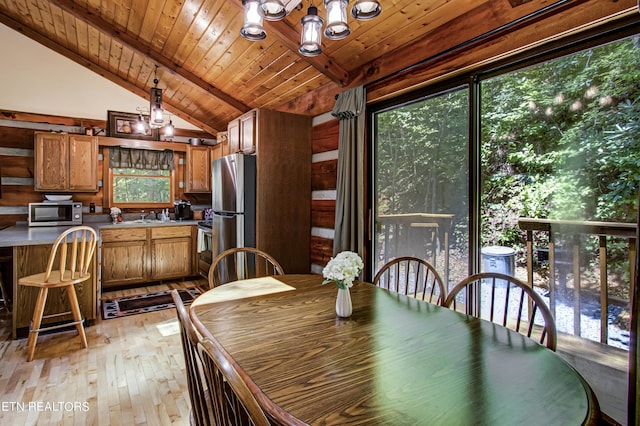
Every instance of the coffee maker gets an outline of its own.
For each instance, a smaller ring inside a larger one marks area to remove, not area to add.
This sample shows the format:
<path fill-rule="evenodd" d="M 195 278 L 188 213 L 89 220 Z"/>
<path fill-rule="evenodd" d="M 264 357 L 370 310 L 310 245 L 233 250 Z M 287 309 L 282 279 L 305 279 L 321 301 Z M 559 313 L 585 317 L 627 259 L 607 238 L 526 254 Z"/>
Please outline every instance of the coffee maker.
<path fill-rule="evenodd" d="M 174 206 L 175 216 L 176 220 L 186 220 L 191 219 L 191 205 L 190 201 L 186 200 L 177 200 L 174 202 Z"/>

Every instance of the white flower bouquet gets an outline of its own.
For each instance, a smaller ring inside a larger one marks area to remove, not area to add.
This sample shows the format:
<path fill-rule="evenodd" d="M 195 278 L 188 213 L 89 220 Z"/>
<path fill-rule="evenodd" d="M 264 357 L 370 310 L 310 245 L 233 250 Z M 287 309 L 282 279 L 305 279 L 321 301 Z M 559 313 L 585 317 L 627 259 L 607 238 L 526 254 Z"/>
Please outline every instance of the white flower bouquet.
<path fill-rule="evenodd" d="M 335 282 L 340 289 L 347 289 L 353 286 L 353 282 L 363 269 L 363 262 L 359 255 L 350 251 L 345 251 L 340 253 L 334 258 L 330 260 L 323 270 L 324 284 Z"/>
<path fill-rule="evenodd" d="M 119 218 L 121 213 L 121 209 L 117 207 L 111 207 L 110 210 L 110 215 L 114 224 L 118 222 L 118 218 Z"/>

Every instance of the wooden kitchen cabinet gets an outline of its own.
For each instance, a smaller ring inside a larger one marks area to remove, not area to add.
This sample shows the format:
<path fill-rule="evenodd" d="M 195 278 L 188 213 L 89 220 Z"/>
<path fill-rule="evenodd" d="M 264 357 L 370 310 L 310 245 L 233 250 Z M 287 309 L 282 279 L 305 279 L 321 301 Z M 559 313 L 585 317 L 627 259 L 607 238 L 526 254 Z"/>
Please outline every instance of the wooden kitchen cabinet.
<path fill-rule="evenodd" d="M 239 118 L 240 122 L 240 132 L 239 151 L 247 154 L 253 154 L 256 150 L 256 129 L 257 125 L 256 120 L 256 110 L 252 110 L 243 115 Z"/>
<path fill-rule="evenodd" d="M 101 284 L 103 289 L 118 286 L 141 283 L 148 281 L 147 266 L 148 251 L 147 228 L 133 228 L 128 227 L 119 229 L 101 229 Z"/>
<path fill-rule="evenodd" d="M 310 269 L 311 225 L 311 205 L 307 202 L 311 197 L 311 138 L 312 128 L 311 117 L 265 109 L 254 109 L 234 120 L 228 127 L 228 141 L 232 145 L 232 138 L 237 138 L 238 147 L 235 151 L 251 151 L 256 163 L 256 190 L 255 241 L 256 247 L 275 257 L 287 273 L 308 273 Z"/>
<path fill-rule="evenodd" d="M 231 121 L 228 125 L 227 133 L 229 153 L 241 152 L 247 154 L 251 154 L 256 151 L 257 133 L 257 110 L 252 110 L 240 116 L 238 119 Z"/>
<path fill-rule="evenodd" d="M 101 251 L 101 283 L 103 289 L 112 287 L 125 286 L 167 279 L 172 279 L 188 277 L 194 275 L 197 267 L 195 250 L 196 242 L 196 227 L 192 225 L 176 226 L 155 226 L 133 227 L 127 225 L 120 228 L 101 229 L 101 238 L 102 242 Z"/>
<path fill-rule="evenodd" d="M 210 152 L 212 161 L 220 158 L 228 154 L 224 154 L 224 152 L 226 145 L 225 143 L 217 143 L 217 144 L 210 147 L 211 151 Z"/>
<path fill-rule="evenodd" d="M 36 191 L 87 192 L 98 192 L 98 138 L 93 136 L 75 135 L 52 133 L 36 132 L 34 146 L 34 162 L 35 166 L 34 187 Z"/>
<path fill-rule="evenodd" d="M 229 154 L 229 151 L 228 132 L 226 131 L 222 132 L 218 132 L 216 136 L 217 143 L 216 143 L 215 147 L 218 148 L 219 154 L 218 158 L 220 158 Z"/>
<path fill-rule="evenodd" d="M 188 145 L 186 153 L 186 183 L 184 192 L 189 193 L 211 193 L 211 170 L 212 152 L 210 146 L 196 146 Z"/>
<path fill-rule="evenodd" d="M 193 263 L 195 257 L 193 231 L 195 227 L 191 226 L 172 226 L 170 227 L 162 227 L 150 228 L 151 238 L 151 272 L 150 276 L 151 280 L 158 280 L 191 276 L 194 270 Z"/>
<path fill-rule="evenodd" d="M 227 129 L 227 154 L 231 154 L 234 153 L 239 152 L 240 148 L 240 123 L 239 119 L 229 121 Z"/>

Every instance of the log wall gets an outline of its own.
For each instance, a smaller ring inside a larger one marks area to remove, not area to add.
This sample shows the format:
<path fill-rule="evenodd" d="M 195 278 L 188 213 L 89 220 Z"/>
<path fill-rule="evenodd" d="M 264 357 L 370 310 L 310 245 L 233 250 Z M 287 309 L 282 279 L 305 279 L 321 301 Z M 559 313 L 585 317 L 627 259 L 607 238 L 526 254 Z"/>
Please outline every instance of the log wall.
<path fill-rule="evenodd" d="M 318 118 L 314 123 L 312 135 L 312 178 L 311 223 L 312 228 L 311 245 L 311 254 L 312 272 L 321 273 L 322 269 L 331 258 L 333 251 L 333 239 L 335 224 L 336 189 L 337 173 L 338 146 L 339 128 L 339 120 L 326 115 Z"/>
<path fill-rule="evenodd" d="M 0 126 L 0 229 L 27 221 L 27 207 L 29 202 L 39 202 L 44 200 L 44 193 L 34 191 L 34 133 L 38 131 L 63 131 L 69 133 L 84 134 L 84 126 L 74 126 L 74 119 L 56 120 L 60 117 L 49 117 L 49 121 L 56 124 L 45 124 L 41 122 L 42 117 L 33 116 L 35 121 L 1 121 Z M 175 199 L 188 199 L 195 206 L 206 206 L 211 204 L 211 197 L 207 194 L 185 194 L 183 190 L 184 174 L 184 152 L 176 152 L 176 177 Z M 88 215 L 89 205 L 92 201 L 96 206 L 97 214 L 101 214 L 103 203 L 103 190 L 101 186 L 97 193 L 73 193 L 73 199 L 83 203 L 84 214 Z M 100 156 L 98 164 L 98 176 L 102 177 L 103 167 L 103 162 Z M 57 124 L 62 121 L 67 124 Z M 27 120 L 29 115 L 24 115 Z"/>

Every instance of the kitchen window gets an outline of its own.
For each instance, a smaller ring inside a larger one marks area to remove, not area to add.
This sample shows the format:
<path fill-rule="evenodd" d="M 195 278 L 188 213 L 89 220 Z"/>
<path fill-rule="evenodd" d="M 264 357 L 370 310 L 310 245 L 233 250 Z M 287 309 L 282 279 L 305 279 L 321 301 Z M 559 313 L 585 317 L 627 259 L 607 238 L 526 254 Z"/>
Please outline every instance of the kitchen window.
<path fill-rule="evenodd" d="M 173 151 L 160 151 L 111 147 L 109 151 L 109 197 L 111 201 L 110 205 L 134 207 L 161 207 L 170 205 L 174 197 L 174 158 Z"/>

